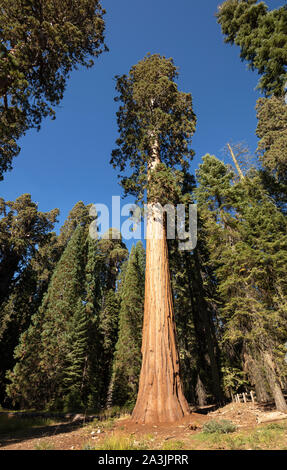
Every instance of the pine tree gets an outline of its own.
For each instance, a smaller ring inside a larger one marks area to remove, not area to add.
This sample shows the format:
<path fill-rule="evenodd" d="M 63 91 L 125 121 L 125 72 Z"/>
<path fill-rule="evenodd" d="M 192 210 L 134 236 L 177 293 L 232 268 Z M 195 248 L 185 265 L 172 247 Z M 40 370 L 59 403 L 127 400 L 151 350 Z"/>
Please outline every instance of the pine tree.
<path fill-rule="evenodd" d="M 0 315 L 0 355 L 1 359 L 0 374 L 0 403 L 4 405 L 5 397 L 5 391 L 7 383 L 5 377 L 7 370 L 11 369 L 15 364 L 13 356 L 14 350 L 18 343 L 20 336 L 28 327 L 32 316 L 37 309 L 37 302 L 35 298 L 35 293 L 37 290 L 37 280 L 35 271 L 32 270 L 31 265 L 28 265 L 17 281 L 15 286 L 7 301 L 2 305 Z M 9 405 L 6 400 L 6 405 Z"/>
<path fill-rule="evenodd" d="M 73 410 L 79 410 L 85 408 L 84 394 L 88 377 L 87 376 L 87 371 L 89 348 L 88 337 L 90 322 L 82 299 L 80 297 L 71 321 L 71 330 L 69 342 L 72 347 L 67 355 L 67 364 L 65 367 L 65 371 L 63 381 L 64 408 L 66 411 Z"/>
<path fill-rule="evenodd" d="M 27 331 L 22 334 L 19 344 L 15 351 L 15 357 L 17 363 L 13 370 L 8 376 L 12 383 L 7 388 L 8 395 L 15 401 L 21 400 L 21 404 L 25 403 L 29 406 L 41 407 L 46 406 L 59 406 L 63 397 L 63 382 L 68 358 L 72 348 L 71 339 L 73 335 L 75 308 L 79 306 L 78 302 L 82 295 L 83 285 L 83 247 L 84 227 L 78 225 L 53 274 L 49 287 L 39 310 L 33 317 L 32 322 Z"/>
<path fill-rule="evenodd" d="M 175 317 L 178 334 L 178 339 L 183 383 L 185 394 L 190 404 L 203 406 L 211 402 L 223 403 L 223 397 L 221 386 L 221 380 L 219 356 L 219 349 L 216 336 L 216 318 L 215 295 L 213 283 L 213 275 L 206 265 L 207 252 L 204 232 L 198 224 L 197 245 L 192 252 L 180 251 L 177 242 L 172 240 L 168 240 L 171 269 L 171 273 L 175 310 Z M 180 192 L 179 203 L 186 205 L 186 212 L 189 213 L 189 204 L 194 203 L 193 194 L 195 187 L 195 181 L 193 176 L 186 172 L 179 186 Z M 186 220 L 186 232 L 190 230 L 190 221 Z"/>
<path fill-rule="evenodd" d="M 46 213 L 38 211 L 37 204 L 33 203 L 29 194 L 25 194 L 17 198 L 15 202 L 11 201 L 5 202 L 2 198 L 0 201 L 0 298 L 0 304 L 7 299 L 15 280 L 16 276 L 36 252 L 37 245 L 43 245 L 50 239 L 50 232 L 53 228 L 57 216 L 59 211 L 56 209 Z"/>
<path fill-rule="evenodd" d="M 222 338 L 223 344 L 241 345 L 245 369 L 258 391 L 258 398 L 263 388 L 266 396 L 271 393 L 279 410 L 286 410 L 286 405 L 281 389 L 286 369 L 284 361 L 284 345 L 286 341 L 285 284 L 283 280 L 287 275 L 283 273 L 286 268 L 286 220 L 270 200 L 262 187 L 257 173 L 246 176 L 232 185 L 233 173 L 222 163 L 214 157 L 206 156 L 198 172 L 199 187 L 197 191 L 198 200 L 206 219 L 205 224 L 209 237 L 208 242 L 211 259 L 216 271 L 219 295 L 222 300 L 221 319 L 223 325 Z"/>
<path fill-rule="evenodd" d="M 272 96 L 270 99 L 260 98 L 257 102 L 257 112 L 258 124 L 256 132 L 259 139 L 258 147 L 257 151 L 263 167 L 262 172 L 262 179 L 265 186 L 278 207 L 285 213 L 287 212 L 287 162 L 286 158 L 287 148 L 287 107 L 284 98 Z"/>
<path fill-rule="evenodd" d="M 2 378 L 0 388 L 0 402 L 6 401 L 7 405 L 10 403 L 5 396 L 5 390 L 7 383 L 5 380 L 5 375 L 7 371 L 15 366 L 15 361 L 13 357 L 14 350 L 19 343 L 20 335 L 29 327 L 32 317 L 39 309 L 55 268 L 64 250 L 74 231 L 79 223 L 88 226 L 92 219 L 89 216 L 89 209 L 80 201 L 71 211 L 63 227 L 59 236 L 52 232 L 46 234 L 41 243 L 33 247 L 21 261 L 21 269 L 15 278 L 10 284 L 10 297 L 2 304 L 0 316 L 0 354 L 2 358 L 0 372 Z M 28 220 L 25 216 L 20 219 L 21 223 L 25 223 L 29 226 Z M 17 234 L 14 227 L 13 235 Z M 31 235 L 27 232 L 27 239 Z M 13 242 L 12 236 L 9 241 Z M 2 223 L 6 221 L 4 217 Z M 7 230 L 7 223 L 5 227 Z"/>
<path fill-rule="evenodd" d="M 75 1 L 49 0 L 1 0 L 0 19 L 0 128 L 0 179 L 3 179 L 3 173 L 12 168 L 12 160 L 19 152 L 17 141 L 28 129 L 34 127 L 39 129 L 43 118 L 56 115 L 54 109 L 63 98 L 67 80 L 71 72 L 79 66 L 91 67 L 94 63 L 93 57 L 99 56 L 107 48 L 104 44 L 104 34 L 105 26 L 103 18 L 105 12 L 102 8 L 99 0 L 79 0 Z"/>
<path fill-rule="evenodd" d="M 117 142 L 118 148 L 113 152 L 111 163 L 123 173 L 129 163 L 131 170 L 130 176 L 123 176 L 122 182 L 125 192 L 136 195 L 139 200 L 143 200 L 146 189 L 149 208 L 147 224 L 147 236 L 144 321 L 142 351 L 143 357 L 137 402 L 133 414 L 133 419 L 140 422 L 167 421 L 175 421 L 189 413 L 188 405 L 184 397 L 179 372 L 179 360 L 176 342 L 173 303 L 170 280 L 165 225 L 159 213 L 158 203 L 162 203 L 161 196 L 168 200 L 170 190 L 172 197 L 174 185 L 173 171 L 177 165 L 186 170 L 193 153 L 190 148 L 191 138 L 195 128 L 195 118 L 192 108 L 192 100 L 190 94 L 179 92 L 176 84 L 177 70 L 172 60 L 156 54 L 149 55 L 132 68 L 127 76 L 117 77 L 117 90 L 119 94 L 117 100 L 122 102 L 117 115 L 120 136 Z M 167 176 L 159 196 L 157 192 L 162 186 L 156 182 L 162 178 L 162 170 Z"/>
<path fill-rule="evenodd" d="M 64 249 L 71 238 L 76 228 L 80 225 L 88 226 L 92 222 L 92 218 L 90 217 L 89 212 L 90 205 L 85 205 L 82 201 L 78 201 L 69 213 L 68 216 L 60 230 L 60 233 L 58 239 L 60 244 Z"/>
<path fill-rule="evenodd" d="M 274 94 L 282 97 L 287 79 L 287 39 L 286 35 L 287 23 L 287 9 L 286 5 L 274 10 L 269 11 L 267 5 L 263 2 L 257 3 L 257 0 L 226 0 L 219 8 L 217 15 L 218 23 L 221 25 L 222 31 L 225 36 L 225 42 L 238 45 L 241 51 L 240 55 L 242 60 L 246 60 L 252 70 L 257 70 L 261 77 L 258 87 L 268 95 Z"/>
<path fill-rule="evenodd" d="M 145 252 L 142 243 L 138 241 L 137 245 L 132 247 L 127 266 L 126 266 L 123 284 L 120 291 L 121 303 L 119 318 L 119 331 L 113 366 L 112 385 L 112 404 L 121 406 L 127 405 L 135 405 L 138 390 L 138 386 L 141 364 L 141 352 L 142 330 L 144 303 L 145 256 Z"/>
<path fill-rule="evenodd" d="M 107 403 L 107 399 L 112 373 L 113 359 L 118 336 L 120 301 L 118 290 L 118 281 L 122 265 L 125 261 L 128 255 L 128 251 L 125 245 L 122 241 L 120 233 L 116 230 L 111 228 L 98 242 L 97 271 L 99 277 L 98 284 L 100 287 L 100 300 L 99 311 L 96 324 L 94 326 L 96 329 L 97 344 L 93 344 L 93 356 L 95 359 L 92 369 L 96 371 L 94 375 L 97 379 L 93 386 L 93 391 L 90 395 L 90 403 L 93 408 L 105 407 Z"/>

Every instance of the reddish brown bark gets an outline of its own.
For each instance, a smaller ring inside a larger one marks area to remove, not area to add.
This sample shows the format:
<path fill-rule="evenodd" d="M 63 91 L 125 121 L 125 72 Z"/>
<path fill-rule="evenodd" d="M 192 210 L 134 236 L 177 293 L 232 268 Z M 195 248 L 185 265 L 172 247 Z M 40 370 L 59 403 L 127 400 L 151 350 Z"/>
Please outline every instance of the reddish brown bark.
<path fill-rule="evenodd" d="M 147 219 L 146 271 L 145 290 L 144 319 L 142 347 L 142 364 L 137 401 L 133 412 L 132 419 L 137 422 L 143 423 L 164 422 L 174 422 L 189 414 L 189 407 L 183 393 L 179 370 L 179 356 L 177 348 L 173 303 L 171 287 L 165 226 L 161 211 L 156 204 L 149 204 L 149 209 Z M 154 169 L 159 162 L 158 148 L 155 143 L 153 151 L 154 158 L 150 169 Z"/>
<path fill-rule="evenodd" d="M 142 352 L 143 358 L 137 401 L 133 414 L 133 420 L 143 423 L 162 422 L 174 422 L 189 414 L 189 408 L 183 393 L 179 373 L 179 357 L 176 344 L 176 338 L 168 259 L 166 238 L 160 240 L 147 240 L 146 279 L 146 286 Z"/>

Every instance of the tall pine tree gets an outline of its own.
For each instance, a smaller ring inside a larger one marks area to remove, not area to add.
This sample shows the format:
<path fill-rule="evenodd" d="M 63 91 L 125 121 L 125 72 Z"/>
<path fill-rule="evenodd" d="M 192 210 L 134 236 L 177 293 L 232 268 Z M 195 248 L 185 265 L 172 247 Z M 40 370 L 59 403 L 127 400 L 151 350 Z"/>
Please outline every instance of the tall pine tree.
<path fill-rule="evenodd" d="M 127 266 L 125 270 L 123 282 L 120 291 L 121 304 L 119 318 L 119 331 L 113 366 L 113 372 L 111 384 L 111 400 L 113 404 L 122 406 L 127 404 L 134 405 L 136 401 L 141 364 L 141 350 L 144 298 L 145 272 L 145 252 L 142 243 L 138 241 L 137 245 L 132 247 Z"/>
<path fill-rule="evenodd" d="M 205 224 L 209 237 L 208 241 L 211 259 L 216 271 L 219 294 L 223 302 L 221 310 L 221 320 L 223 325 L 222 338 L 223 342 L 242 347 L 242 356 L 251 381 L 255 384 L 259 398 L 262 389 L 273 397 L 279 410 L 286 410 L 286 404 L 282 392 L 282 382 L 286 369 L 284 361 L 284 344 L 287 338 L 285 305 L 286 287 L 284 282 L 286 265 L 286 220 L 269 199 L 261 185 L 260 180 L 256 172 L 232 184 L 234 175 L 226 166 L 214 157 L 206 156 L 198 172 L 199 187 L 197 191 L 198 200 L 206 219 Z"/>

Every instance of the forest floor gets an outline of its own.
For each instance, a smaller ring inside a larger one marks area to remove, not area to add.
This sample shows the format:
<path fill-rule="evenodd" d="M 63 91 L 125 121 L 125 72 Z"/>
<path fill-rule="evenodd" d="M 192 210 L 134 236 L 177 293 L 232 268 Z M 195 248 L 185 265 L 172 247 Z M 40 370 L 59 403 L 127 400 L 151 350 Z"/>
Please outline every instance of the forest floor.
<path fill-rule="evenodd" d="M 272 407 L 266 409 L 249 403 L 245 404 L 231 403 L 222 408 L 207 414 L 193 413 L 188 417 L 174 424 L 141 425 L 131 422 L 130 417 L 126 415 L 119 418 L 109 418 L 104 421 L 94 420 L 88 423 L 76 420 L 46 419 L 38 419 L 28 420 L 11 416 L 0 417 L 0 450 L 144 450 L 255 450 L 287 450 L 287 416 L 276 412 Z M 231 421 L 236 427 L 235 431 L 227 434 L 218 429 L 211 433 L 205 431 L 204 427 L 207 423 L 222 420 Z"/>

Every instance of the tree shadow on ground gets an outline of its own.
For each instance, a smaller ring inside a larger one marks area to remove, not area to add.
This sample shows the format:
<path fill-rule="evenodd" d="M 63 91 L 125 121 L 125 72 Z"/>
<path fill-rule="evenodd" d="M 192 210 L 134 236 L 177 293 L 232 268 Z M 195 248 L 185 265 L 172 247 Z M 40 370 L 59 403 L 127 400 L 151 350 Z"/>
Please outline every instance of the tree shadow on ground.
<path fill-rule="evenodd" d="M 28 428 L 7 433 L 0 433 L 0 448 L 6 446 L 11 446 L 18 443 L 29 440 L 54 436 L 59 434 L 68 433 L 74 431 L 83 426 L 85 420 L 81 420 L 73 422 L 63 422 L 51 425 Z"/>

